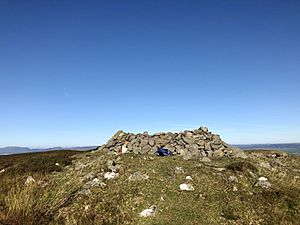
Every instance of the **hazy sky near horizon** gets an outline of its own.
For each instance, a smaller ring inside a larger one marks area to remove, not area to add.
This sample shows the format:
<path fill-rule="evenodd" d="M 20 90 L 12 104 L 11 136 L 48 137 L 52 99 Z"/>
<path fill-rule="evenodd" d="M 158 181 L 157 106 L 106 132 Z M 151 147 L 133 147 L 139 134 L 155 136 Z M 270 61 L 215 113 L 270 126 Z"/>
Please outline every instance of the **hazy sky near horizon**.
<path fill-rule="evenodd" d="M 0 0 L 0 147 L 11 145 L 38 147 L 98 145 L 103 143 L 119 129 L 132 132 L 178 131 L 206 126 L 214 132 L 219 133 L 224 140 L 234 144 L 300 142 L 300 0 L 256 0 L 246 1 L 234 0 L 178 1 L 174 0 L 148 1 L 80 1 L 50 0 L 46 1 L 32 0 Z"/>

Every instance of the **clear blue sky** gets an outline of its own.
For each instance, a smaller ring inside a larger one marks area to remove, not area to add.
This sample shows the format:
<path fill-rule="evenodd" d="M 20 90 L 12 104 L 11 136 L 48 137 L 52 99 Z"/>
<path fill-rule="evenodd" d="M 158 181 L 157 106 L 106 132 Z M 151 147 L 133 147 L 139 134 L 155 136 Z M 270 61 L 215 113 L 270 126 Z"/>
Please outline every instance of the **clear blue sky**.
<path fill-rule="evenodd" d="M 230 143 L 267 143 L 300 142 L 300 0 L 256 0 L 246 1 L 236 0 L 178 1 L 174 0 L 166 1 L 78 1 L 52 0 L 45 1 L 0 0 L 0 146 L 15 145 L 35 147 L 99 145 L 103 143 L 118 129 L 133 132 L 177 131 L 196 128 L 203 125 L 209 127 L 213 132 L 220 133 L 224 140 Z"/>

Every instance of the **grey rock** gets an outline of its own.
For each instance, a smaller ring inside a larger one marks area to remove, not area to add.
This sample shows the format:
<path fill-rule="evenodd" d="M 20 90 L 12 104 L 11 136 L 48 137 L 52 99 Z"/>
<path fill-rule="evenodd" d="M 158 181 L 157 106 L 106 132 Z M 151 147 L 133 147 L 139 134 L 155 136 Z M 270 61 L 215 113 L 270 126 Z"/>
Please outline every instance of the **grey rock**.
<path fill-rule="evenodd" d="M 211 159 L 207 157 L 204 157 L 199 160 L 202 162 L 211 162 Z"/>
<path fill-rule="evenodd" d="M 149 138 L 149 145 L 152 147 L 156 146 L 155 145 L 155 140 L 151 138 L 150 140 Z"/>
<path fill-rule="evenodd" d="M 211 151 L 212 150 L 210 144 L 211 143 L 205 143 L 205 150 L 207 151 Z"/>
<path fill-rule="evenodd" d="M 209 132 L 208 131 L 208 128 L 206 127 L 200 127 L 200 130 L 204 132 L 205 133 Z"/>
<path fill-rule="evenodd" d="M 217 150 L 213 153 L 213 157 L 223 157 L 224 156 L 224 152 L 221 150 Z"/>
<path fill-rule="evenodd" d="M 221 148 L 222 146 L 223 145 L 219 144 L 210 143 L 211 149 L 213 150 L 217 150 Z"/>
<path fill-rule="evenodd" d="M 146 139 L 141 139 L 140 142 L 140 147 L 142 148 L 148 144 L 148 140 Z"/>
<path fill-rule="evenodd" d="M 150 145 L 145 145 L 147 146 L 142 147 L 139 153 L 142 154 L 146 154 L 150 152 L 152 148 Z"/>
<path fill-rule="evenodd" d="M 194 139 L 189 137 L 183 136 L 182 138 L 185 143 L 188 144 L 194 144 L 195 142 L 195 140 Z"/>
<path fill-rule="evenodd" d="M 129 176 L 128 180 L 131 181 L 137 181 L 148 180 L 149 178 L 150 177 L 146 174 L 142 174 L 142 173 L 138 171 L 139 172 L 136 172 Z"/>
<path fill-rule="evenodd" d="M 164 148 L 169 150 L 173 152 L 175 149 L 175 147 L 170 144 L 166 144 L 168 145 L 164 146 Z"/>
<path fill-rule="evenodd" d="M 208 157 L 210 157 L 210 159 L 213 155 L 213 151 L 209 150 L 211 151 L 208 151 L 206 152 Z"/>

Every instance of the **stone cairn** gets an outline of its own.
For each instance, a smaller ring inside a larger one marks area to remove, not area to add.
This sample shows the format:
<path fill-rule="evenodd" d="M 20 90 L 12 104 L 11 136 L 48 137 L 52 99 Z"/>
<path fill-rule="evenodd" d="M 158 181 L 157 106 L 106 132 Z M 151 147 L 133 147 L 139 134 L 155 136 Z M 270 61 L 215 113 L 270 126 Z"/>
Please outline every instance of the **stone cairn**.
<path fill-rule="evenodd" d="M 238 149 L 234 149 L 223 141 L 221 139 L 219 135 L 210 133 L 207 127 L 201 127 L 193 131 L 186 131 L 178 133 L 158 133 L 151 135 L 147 132 L 136 134 L 130 133 L 126 133 L 120 130 L 105 144 L 98 148 L 99 151 L 105 151 L 113 153 L 121 152 L 122 146 L 126 145 L 127 152 L 131 152 L 137 154 L 154 154 L 157 150 L 157 149 L 162 147 L 171 151 L 175 154 L 186 156 L 219 157 L 224 156 L 228 156 Z"/>

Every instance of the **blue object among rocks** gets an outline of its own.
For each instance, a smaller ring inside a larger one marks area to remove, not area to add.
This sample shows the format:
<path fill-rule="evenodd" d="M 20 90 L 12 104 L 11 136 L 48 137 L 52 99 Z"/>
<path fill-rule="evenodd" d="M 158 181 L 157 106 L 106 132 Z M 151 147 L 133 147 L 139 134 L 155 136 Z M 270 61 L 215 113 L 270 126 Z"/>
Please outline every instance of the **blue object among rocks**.
<path fill-rule="evenodd" d="M 173 154 L 170 150 L 162 148 L 158 148 L 158 150 L 156 152 L 157 156 L 172 156 Z"/>

